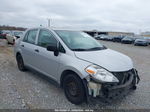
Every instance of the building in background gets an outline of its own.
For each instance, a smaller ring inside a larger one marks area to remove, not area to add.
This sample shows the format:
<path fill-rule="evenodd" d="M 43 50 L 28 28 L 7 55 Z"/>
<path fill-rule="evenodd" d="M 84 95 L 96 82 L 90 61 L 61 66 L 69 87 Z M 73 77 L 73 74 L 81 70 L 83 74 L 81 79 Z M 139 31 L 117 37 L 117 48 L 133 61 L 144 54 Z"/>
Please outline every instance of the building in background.
<path fill-rule="evenodd" d="M 92 31 L 83 31 L 86 33 L 94 37 L 96 35 L 101 35 L 102 34 L 107 35 L 107 32 L 105 32 L 94 30 L 90 30 Z"/>
<path fill-rule="evenodd" d="M 132 32 L 114 32 L 110 31 L 112 32 L 106 31 L 101 31 L 93 30 L 91 31 L 83 31 L 85 32 L 92 36 L 104 34 L 104 35 L 117 36 L 134 36 L 134 33 Z"/>
<path fill-rule="evenodd" d="M 132 32 L 108 32 L 108 35 L 113 36 L 133 36 L 136 35 Z"/>
<path fill-rule="evenodd" d="M 144 37 L 150 37 L 150 32 L 146 31 L 148 32 L 142 32 L 140 35 Z"/>

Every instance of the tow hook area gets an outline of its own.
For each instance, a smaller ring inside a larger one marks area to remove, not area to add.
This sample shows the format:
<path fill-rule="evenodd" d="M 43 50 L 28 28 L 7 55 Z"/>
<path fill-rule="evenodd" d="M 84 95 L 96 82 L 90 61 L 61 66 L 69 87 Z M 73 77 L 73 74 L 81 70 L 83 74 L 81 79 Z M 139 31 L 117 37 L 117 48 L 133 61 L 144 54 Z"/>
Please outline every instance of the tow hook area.
<path fill-rule="evenodd" d="M 93 96 L 94 97 L 98 96 L 99 94 L 100 96 L 101 84 L 96 83 L 92 82 L 89 81 L 88 84 L 88 89 L 89 95 Z"/>

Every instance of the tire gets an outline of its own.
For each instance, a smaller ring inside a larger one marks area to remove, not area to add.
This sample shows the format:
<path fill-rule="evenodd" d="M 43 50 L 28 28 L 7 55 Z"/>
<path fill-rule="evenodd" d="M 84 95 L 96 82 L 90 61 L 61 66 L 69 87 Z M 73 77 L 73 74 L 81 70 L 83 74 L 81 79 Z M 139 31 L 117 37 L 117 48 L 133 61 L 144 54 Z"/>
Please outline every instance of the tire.
<path fill-rule="evenodd" d="M 70 74 L 66 76 L 63 81 L 63 87 L 65 95 L 68 100 L 69 101 L 74 104 L 78 105 L 84 102 L 85 100 L 85 89 L 81 79 L 75 74 Z"/>
<path fill-rule="evenodd" d="M 23 59 L 21 55 L 19 53 L 16 58 L 17 62 L 18 68 L 20 71 L 25 71 L 26 69 L 24 65 Z"/>

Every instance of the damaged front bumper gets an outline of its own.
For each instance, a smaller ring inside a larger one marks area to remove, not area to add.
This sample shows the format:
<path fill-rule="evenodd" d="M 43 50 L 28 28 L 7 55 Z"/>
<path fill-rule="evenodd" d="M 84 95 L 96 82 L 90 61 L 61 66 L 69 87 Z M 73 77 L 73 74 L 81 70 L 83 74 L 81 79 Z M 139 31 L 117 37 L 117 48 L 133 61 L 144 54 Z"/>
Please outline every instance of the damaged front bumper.
<path fill-rule="evenodd" d="M 120 72 L 112 73 L 119 79 L 119 83 L 102 83 L 91 79 L 88 81 L 87 82 L 87 86 L 88 96 L 99 97 L 109 98 L 112 99 L 132 89 L 133 90 L 137 89 L 136 88 L 136 84 L 138 84 L 140 80 L 139 75 L 138 77 L 138 72 L 134 69 L 124 72 Z"/>

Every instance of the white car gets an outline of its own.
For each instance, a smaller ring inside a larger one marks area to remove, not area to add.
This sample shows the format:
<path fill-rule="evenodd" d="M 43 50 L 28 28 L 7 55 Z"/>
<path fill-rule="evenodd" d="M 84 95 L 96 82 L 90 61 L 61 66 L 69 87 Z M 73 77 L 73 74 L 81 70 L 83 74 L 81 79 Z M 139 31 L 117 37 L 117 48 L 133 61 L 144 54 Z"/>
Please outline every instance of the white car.
<path fill-rule="evenodd" d="M 12 44 L 13 45 L 15 43 L 16 37 L 9 34 L 6 34 L 6 38 L 8 42 L 8 44 Z"/>

